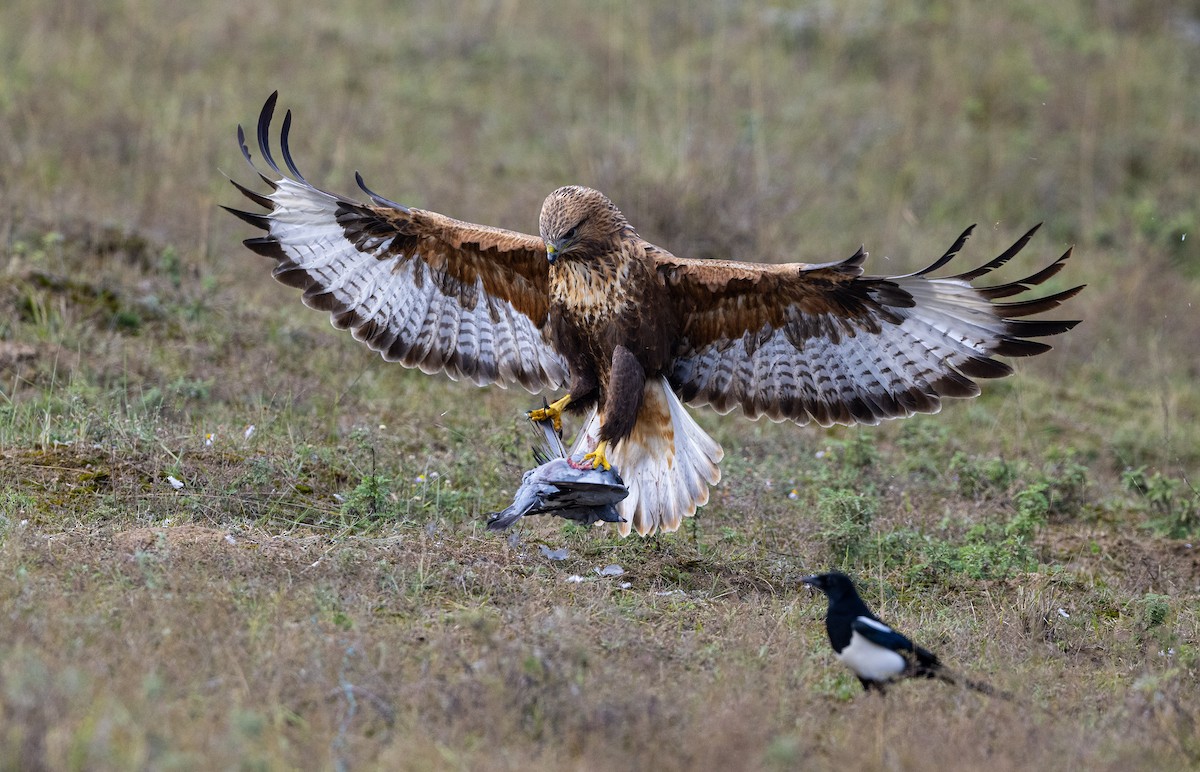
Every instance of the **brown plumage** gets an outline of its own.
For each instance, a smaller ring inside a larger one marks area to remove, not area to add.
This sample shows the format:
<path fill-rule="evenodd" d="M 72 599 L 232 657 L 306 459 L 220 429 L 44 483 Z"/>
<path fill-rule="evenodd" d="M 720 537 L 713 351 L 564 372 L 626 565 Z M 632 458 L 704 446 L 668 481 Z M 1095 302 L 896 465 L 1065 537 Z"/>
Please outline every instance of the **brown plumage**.
<path fill-rule="evenodd" d="M 273 176 L 260 175 L 272 191 L 265 196 L 233 183 L 266 214 L 228 210 L 268 234 L 245 242 L 252 250 L 275 259 L 274 277 L 303 291 L 303 300 L 389 360 L 476 383 L 519 384 L 533 392 L 570 388 L 547 414 L 567 409 L 590 412 L 573 453 L 587 450 L 592 461 L 617 465 L 632 492 L 621 505 L 622 533 L 672 531 L 708 499 L 708 486 L 719 481 L 720 447 L 697 426 L 679 401 L 803 424 L 864 423 L 940 410 L 941 398 L 975 396 L 980 390 L 972 378 L 995 378 L 1012 372 L 993 356 L 1030 356 L 1050 349 L 1036 338 L 1066 332 L 1077 322 L 1025 319 L 1056 307 L 1083 288 L 1077 287 L 1037 299 L 1009 300 L 1057 275 L 1071 251 L 1025 280 L 976 288 L 970 282 L 1000 267 L 1024 247 L 1036 228 L 985 266 L 955 276 L 929 278 L 957 255 L 971 228 L 928 268 L 902 277 L 863 276 L 864 251 L 826 264 L 764 264 L 679 258 L 643 240 L 608 198 L 589 187 L 567 186 L 550 193 L 542 207 L 538 237 L 464 222 L 386 200 L 357 181 L 372 203 L 362 203 L 316 189 L 301 176 L 289 153 L 290 112 L 282 124 L 282 155 L 290 176 L 279 169 L 270 152 L 269 129 L 277 97 L 272 94 L 259 117 L 257 144 Z M 240 126 L 239 144 L 250 161 Z"/>

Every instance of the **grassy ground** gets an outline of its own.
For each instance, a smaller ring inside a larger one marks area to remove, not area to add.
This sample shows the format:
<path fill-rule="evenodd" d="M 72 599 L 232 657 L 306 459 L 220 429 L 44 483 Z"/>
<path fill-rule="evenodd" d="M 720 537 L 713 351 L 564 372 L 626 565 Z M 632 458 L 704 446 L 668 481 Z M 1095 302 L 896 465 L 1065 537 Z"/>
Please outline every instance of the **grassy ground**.
<path fill-rule="evenodd" d="M 290 3 L 11 2 L 0 13 L 0 768 L 437 768 L 1174 769 L 1200 765 L 1200 495 L 1200 388 L 1200 209 L 1200 11 L 1193 2 L 723 4 L 715 6 L 501 0 L 471 4 L 355 2 L 297 12 Z M 844 257 L 865 241 L 876 272 L 915 269 L 977 220 L 967 259 L 990 258 L 1037 220 L 1047 224 L 1007 275 L 1021 275 L 1075 244 L 1076 256 L 1054 289 L 1089 283 L 1068 311 L 1086 322 L 978 399 L 931 416 L 864 430 L 800 428 L 698 414 L 728 452 L 714 501 L 677 534 L 644 541 L 537 519 L 502 537 L 484 531 L 484 514 L 502 507 L 529 461 L 528 394 L 476 389 L 388 366 L 307 310 L 239 242 L 248 229 L 214 207 L 237 199 L 218 170 L 247 179 L 233 136 L 274 88 L 296 113 L 292 147 L 310 180 L 349 191 L 356 167 L 381 194 L 460 217 L 532 231 L 542 196 L 568 181 L 604 188 L 646 236 L 680 254 L 770 260 Z M 1011 704 L 935 684 L 906 684 L 871 699 L 833 661 L 822 631 L 823 602 L 797 589 L 800 576 L 834 566 L 854 574 L 878 611 L 962 670 L 1018 695 Z M 567 560 L 549 561 L 540 547 L 567 548 Z"/>

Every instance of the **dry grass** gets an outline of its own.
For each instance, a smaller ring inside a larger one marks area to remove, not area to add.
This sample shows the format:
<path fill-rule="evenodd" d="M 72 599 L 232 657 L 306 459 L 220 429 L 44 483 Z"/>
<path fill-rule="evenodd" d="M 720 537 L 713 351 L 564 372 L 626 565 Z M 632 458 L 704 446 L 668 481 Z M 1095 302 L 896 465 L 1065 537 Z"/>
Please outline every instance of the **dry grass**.
<path fill-rule="evenodd" d="M 0 605 L 0 768 L 445 768 L 1184 769 L 1198 762 L 1199 476 L 1200 243 L 1194 181 L 1200 174 L 1200 13 L 1194 3 L 812 3 L 788 7 L 498 1 L 471 4 L 357 2 L 299 13 L 286 3 L 13 3 L 0 6 Z M 294 149 L 305 174 L 323 186 L 347 190 L 357 167 L 382 194 L 465 218 L 529 230 L 546 191 L 574 181 L 604 188 L 647 236 L 684 255 L 827 260 L 866 243 L 880 272 L 916 268 L 971 221 L 984 220 L 967 255 L 990 258 L 1035 220 L 1047 223 L 1012 274 L 1077 247 L 1062 283 L 1090 283 L 1070 308 L 1087 322 L 976 401 L 877 430 L 821 430 L 698 416 L 729 451 L 715 500 L 677 535 L 644 541 L 537 520 L 508 538 L 485 533 L 482 514 L 501 507 L 528 460 L 527 395 L 466 387 L 383 365 L 267 279 L 264 264 L 237 244 L 246 229 L 214 208 L 235 195 L 216 169 L 244 177 L 232 134 L 276 87 L 296 114 Z M 1011 704 L 933 684 L 906 684 L 875 700 L 834 664 L 822 632 L 823 603 L 796 590 L 799 576 L 832 565 L 853 572 L 880 613 L 964 670 L 1018 695 Z M 567 561 L 547 561 L 541 546 L 568 548 Z M 604 579 L 593 570 L 613 562 L 627 573 Z"/>

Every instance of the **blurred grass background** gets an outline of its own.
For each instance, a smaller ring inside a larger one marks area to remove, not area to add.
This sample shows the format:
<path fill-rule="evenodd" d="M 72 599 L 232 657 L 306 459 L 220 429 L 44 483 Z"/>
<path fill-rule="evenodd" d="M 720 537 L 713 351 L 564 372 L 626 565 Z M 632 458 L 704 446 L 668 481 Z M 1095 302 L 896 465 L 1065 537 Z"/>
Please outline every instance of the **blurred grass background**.
<path fill-rule="evenodd" d="M 350 2 L 302 7 L 290 3 L 8 0 L 0 8 L 0 509 L 0 591 L 11 632 L 0 648 L 0 763 L 6 767 L 257 766 L 539 767 L 754 767 L 1181 768 L 1197 763 L 1197 563 L 1200 376 L 1200 3 L 1190 0 L 727 2 Z M 274 89 L 293 114 L 292 151 L 310 181 L 351 193 L 355 169 L 383 196 L 470 220 L 534 233 L 542 197 L 560 184 L 583 183 L 604 190 L 647 238 L 680 255 L 773 261 L 838 259 L 865 243 L 871 273 L 898 273 L 924 266 L 973 221 L 981 225 L 960 259 L 973 265 L 997 254 L 1037 221 L 1046 225 L 1004 275 L 1025 275 L 1073 246 L 1076 254 L 1050 290 L 1089 284 L 1062 314 L 1085 322 L 976 401 L 873 430 L 814 430 L 698 415 L 726 447 L 725 481 L 699 519 L 676 536 L 645 543 L 538 522 L 514 546 L 477 530 L 527 466 L 526 394 L 456 385 L 386 365 L 299 304 L 238 241 L 253 233 L 216 206 L 239 202 L 224 175 L 251 183 L 234 138 Z M 815 605 L 794 596 L 797 576 L 832 564 L 864 577 L 888 616 L 1036 702 L 1034 713 L 913 686 L 888 699 L 911 716 L 899 723 L 874 701 L 845 702 L 855 684 L 832 668 Z M 588 584 L 565 592 L 561 576 L 613 560 L 630 570 L 631 593 Z M 568 544 L 574 555 L 560 572 L 531 546 Z"/>

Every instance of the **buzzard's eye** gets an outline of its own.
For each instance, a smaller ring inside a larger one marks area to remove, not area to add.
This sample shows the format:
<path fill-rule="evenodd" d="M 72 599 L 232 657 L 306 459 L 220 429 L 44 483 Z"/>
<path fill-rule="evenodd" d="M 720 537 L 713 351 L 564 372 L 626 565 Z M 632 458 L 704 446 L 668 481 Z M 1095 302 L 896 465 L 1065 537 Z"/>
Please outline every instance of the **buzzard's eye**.
<path fill-rule="evenodd" d="M 563 237 L 564 241 L 569 241 L 574 240 L 578 233 L 580 225 L 576 225 L 566 232 Z"/>

